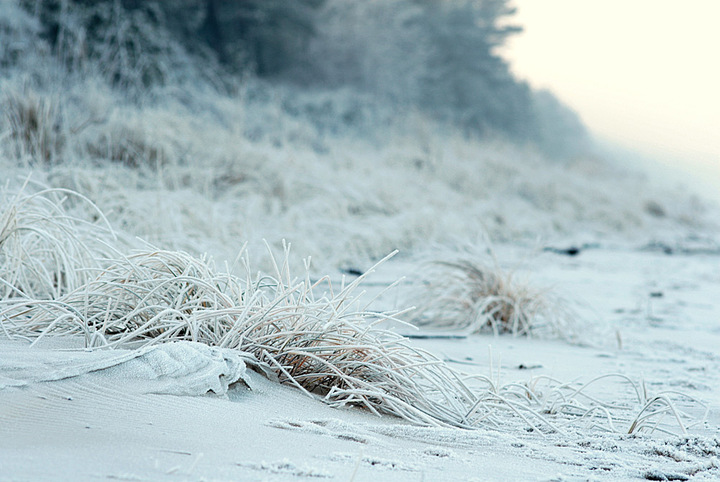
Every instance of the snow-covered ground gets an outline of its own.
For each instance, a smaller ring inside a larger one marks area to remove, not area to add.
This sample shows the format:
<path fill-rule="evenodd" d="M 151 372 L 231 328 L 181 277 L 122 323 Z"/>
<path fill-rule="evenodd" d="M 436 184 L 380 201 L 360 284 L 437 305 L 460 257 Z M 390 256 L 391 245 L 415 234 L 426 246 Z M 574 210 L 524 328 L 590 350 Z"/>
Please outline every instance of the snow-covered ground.
<path fill-rule="evenodd" d="M 571 257 L 549 252 L 538 253 L 524 262 L 522 270 L 533 283 L 550 287 L 574 306 L 583 323 L 597 325 L 593 336 L 579 345 L 553 339 L 483 335 L 471 335 L 457 339 L 413 339 L 411 343 L 431 351 L 464 372 L 488 375 L 502 382 L 525 382 L 544 375 L 566 382 L 586 382 L 603 374 L 621 374 L 644 385 L 650 395 L 675 390 L 698 400 L 682 406 L 701 421 L 704 403 L 709 410 L 705 421 L 683 433 L 675 424 L 675 435 L 656 432 L 628 436 L 628 421 L 618 421 L 615 434 L 576 421 L 560 433 L 541 434 L 508 424 L 508 428 L 471 430 L 416 426 L 390 416 L 377 417 L 359 408 L 334 409 L 246 368 L 239 354 L 186 342 L 139 351 L 85 351 L 81 339 L 49 338 L 32 348 L 23 340 L 3 340 L 0 364 L 0 462 L 3 480 L 73 479 L 180 480 L 552 480 L 716 480 L 720 475 L 720 282 L 718 254 L 666 254 L 662 252 L 596 248 Z M 609 379 L 595 382 L 592 395 L 606 401 L 622 400 L 633 392 L 626 382 Z M 367 282 L 370 293 L 407 270 L 407 266 L 389 261 Z M 515 265 L 522 248 L 498 246 L 495 253 L 502 264 Z M 398 298 L 391 290 L 377 302 L 391 309 Z"/>

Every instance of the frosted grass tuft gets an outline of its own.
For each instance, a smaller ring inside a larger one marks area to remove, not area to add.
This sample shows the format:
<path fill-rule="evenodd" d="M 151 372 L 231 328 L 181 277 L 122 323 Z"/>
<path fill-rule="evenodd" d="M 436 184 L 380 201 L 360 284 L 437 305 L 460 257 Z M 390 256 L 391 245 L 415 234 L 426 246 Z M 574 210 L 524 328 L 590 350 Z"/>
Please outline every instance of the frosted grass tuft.
<path fill-rule="evenodd" d="M 567 303 L 548 290 L 539 289 L 527 282 L 519 279 L 515 271 L 503 269 L 491 251 L 483 252 L 474 248 L 462 250 L 450 250 L 435 254 L 423 262 L 412 282 L 407 294 L 408 303 L 418 307 L 409 315 L 409 321 L 423 327 L 474 333 L 490 332 L 496 335 L 508 333 L 514 336 L 552 336 L 577 342 L 578 332 L 576 320 Z"/>

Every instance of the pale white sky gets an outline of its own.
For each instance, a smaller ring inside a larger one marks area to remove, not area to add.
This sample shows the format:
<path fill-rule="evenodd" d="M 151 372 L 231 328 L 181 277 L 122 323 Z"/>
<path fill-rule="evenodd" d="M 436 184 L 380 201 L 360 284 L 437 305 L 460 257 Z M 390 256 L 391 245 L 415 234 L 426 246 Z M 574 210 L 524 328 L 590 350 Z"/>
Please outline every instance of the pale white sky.
<path fill-rule="evenodd" d="M 518 12 L 514 20 L 525 28 L 525 32 L 512 39 L 502 54 L 510 61 L 515 73 L 535 87 L 549 88 L 578 112 L 595 135 L 713 178 L 720 190 L 720 19 L 720 0 L 513 0 Z"/>

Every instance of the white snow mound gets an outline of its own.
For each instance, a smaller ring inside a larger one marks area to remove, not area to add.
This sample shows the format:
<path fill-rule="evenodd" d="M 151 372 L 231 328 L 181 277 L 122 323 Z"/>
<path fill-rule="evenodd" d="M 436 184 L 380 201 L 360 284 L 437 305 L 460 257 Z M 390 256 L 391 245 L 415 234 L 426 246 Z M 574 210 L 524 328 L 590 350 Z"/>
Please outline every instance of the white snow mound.
<path fill-rule="evenodd" d="M 211 392 L 221 395 L 226 393 L 230 385 L 239 382 L 246 384 L 246 362 L 252 356 L 236 350 L 223 349 L 192 342 L 182 341 L 132 350 L 67 351 L 32 349 L 19 350 L 11 356 L 0 358 L 0 390 L 10 387 L 26 386 L 30 384 L 86 376 L 110 379 L 129 386 L 134 392 L 179 395 L 201 395 Z"/>

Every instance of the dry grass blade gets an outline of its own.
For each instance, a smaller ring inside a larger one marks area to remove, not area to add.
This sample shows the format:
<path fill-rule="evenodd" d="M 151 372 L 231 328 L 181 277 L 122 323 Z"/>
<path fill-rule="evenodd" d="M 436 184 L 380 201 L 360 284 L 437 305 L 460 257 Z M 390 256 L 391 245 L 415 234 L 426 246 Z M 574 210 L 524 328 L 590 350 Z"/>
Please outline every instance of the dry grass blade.
<path fill-rule="evenodd" d="M 562 424 L 558 419 L 559 426 L 575 425 L 584 420 L 590 428 L 596 428 L 615 433 L 650 433 L 657 432 L 674 435 L 678 429 L 681 434 L 686 435 L 688 427 L 699 422 L 702 418 L 679 409 L 685 403 L 695 411 L 699 408 L 704 408 L 707 416 L 707 407 L 700 401 L 680 392 L 665 391 L 652 395 L 648 394 L 643 383 L 637 383 L 627 376 L 619 373 L 611 373 L 596 377 L 584 383 L 566 383 L 544 376 L 536 377 L 526 384 L 503 387 L 503 392 L 509 399 L 512 393 L 519 399 L 526 398 L 531 392 L 540 412 L 566 419 Z M 593 395 L 591 391 L 602 381 L 606 386 L 600 393 L 606 392 L 608 383 L 617 383 L 611 390 L 616 399 L 611 402 L 603 401 L 599 395 Z M 620 423 L 627 428 L 616 428 Z"/>

